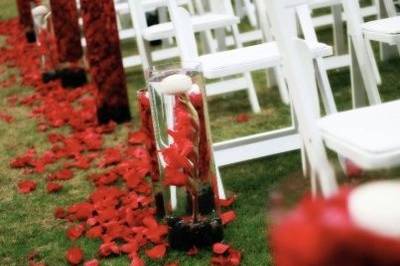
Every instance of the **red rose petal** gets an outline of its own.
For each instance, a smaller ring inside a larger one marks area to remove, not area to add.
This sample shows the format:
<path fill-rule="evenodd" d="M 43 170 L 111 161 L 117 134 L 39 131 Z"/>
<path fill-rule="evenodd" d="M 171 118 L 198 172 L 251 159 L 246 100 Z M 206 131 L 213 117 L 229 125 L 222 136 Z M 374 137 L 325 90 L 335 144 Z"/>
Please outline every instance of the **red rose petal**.
<path fill-rule="evenodd" d="M 87 261 L 84 263 L 84 266 L 98 266 L 101 264 L 97 261 L 99 260 L 94 259 L 93 260 Z"/>
<path fill-rule="evenodd" d="M 72 247 L 67 250 L 66 257 L 67 261 L 72 265 L 76 265 L 82 262 L 83 258 L 83 252 L 80 248 L 76 247 Z"/>
<path fill-rule="evenodd" d="M 60 191 L 63 187 L 62 185 L 57 183 L 52 182 L 48 182 L 50 183 L 47 183 L 47 192 L 50 193 L 54 193 Z"/>
<path fill-rule="evenodd" d="M 215 243 L 212 248 L 213 252 L 216 254 L 221 255 L 225 253 L 225 252 L 229 250 L 230 246 L 226 244 L 220 243 Z"/>
<path fill-rule="evenodd" d="M 150 258 L 154 260 L 158 260 L 163 258 L 165 256 L 166 252 L 166 248 L 165 244 L 160 244 L 155 246 L 151 249 L 145 251 L 146 255 Z"/>
<path fill-rule="evenodd" d="M 64 208 L 60 207 L 56 207 L 58 208 L 55 208 L 54 213 L 55 218 L 59 219 L 63 219 L 65 218 L 67 214 Z"/>
<path fill-rule="evenodd" d="M 109 243 L 104 243 L 100 245 L 99 251 L 102 256 L 106 257 L 112 254 L 119 254 L 120 251 L 119 248 L 115 242 L 107 242 Z"/>
<path fill-rule="evenodd" d="M 224 225 L 228 224 L 236 219 L 236 215 L 234 211 L 228 211 L 226 212 L 221 214 L 220 217 L 222 221 L 223 226 Z"/>
<path fill-rule="evenodd" d="M 249 121 L 250 119 L 249 115 L 245 114 L 240 114 L 238 115 L 237 115 L 235 119 L 237 123 L 244 123 Z"/>
<path fill-rule="evenodd" d="M 34 181 L 30 180 L 23 180 L 18 183 L 18 191 L 23 194 L 26 194 L 31 192 L 35 190 L 37 185 L 38 184 Z"/>
<path fill-rule="evenodd" d="M 145 264 L 143 260 L 136 256 L 136 257 L 133 258 L 131 263 L 130 266 L 145 266 Z"/>
<path fill-rule="evenodd" d="M 236 200 L 236 196 L 233 196 L 227 199 L 218 199 L 218 202 L 221 207 L 230 207 Z"/>
<path fill-rule="evenodd" d="M 71 240 L 75 240 L 79 238 L 83 233 L 85 229 L 83 224 L 78 224 L 80 225 L 75 225 L 70 227 L 67 231 L 67 237 Z"/>
<path fill-rule="evenodd" d="M 100 238 L 102 236 L 103 230 L 101 226 L 97 226 L 93 227 L 86 232 L 86 236 L 89 238 L 93 238 L 92 239 L 96 238 Z"/>

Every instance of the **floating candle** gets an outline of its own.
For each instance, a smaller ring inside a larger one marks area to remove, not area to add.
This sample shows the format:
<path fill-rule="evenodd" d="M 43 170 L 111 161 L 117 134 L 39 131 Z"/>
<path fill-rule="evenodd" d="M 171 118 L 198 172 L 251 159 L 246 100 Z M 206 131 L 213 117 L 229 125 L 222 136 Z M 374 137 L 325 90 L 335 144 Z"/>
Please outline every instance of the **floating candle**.
<path fill-rule="evenodd" d="M 163 79 L 160 83 L 158 89 L 160 94 L 161 93 L 171 95 L 188 92 L 192 87 L 193 82 L 190 76 L 182 74 L 174 74 Z"/>
<path fill-rule="evenodd" d="M 39 5 L 32 9 L 32 13 L 34 22 L 38 27 L 42 27 L 44 23 L 44 17 L 49 13 L 49 9 L 44 5 Z"/>
<path fill-rule="evenodd" d="M 391 237 L 400 238 L 400 181 L 381 181 L 371 183 L 358 187 L 350 194 L 348 206 L 350 216 L 356 225 L 360 226 L 362 228 L 384 236 Z"/>

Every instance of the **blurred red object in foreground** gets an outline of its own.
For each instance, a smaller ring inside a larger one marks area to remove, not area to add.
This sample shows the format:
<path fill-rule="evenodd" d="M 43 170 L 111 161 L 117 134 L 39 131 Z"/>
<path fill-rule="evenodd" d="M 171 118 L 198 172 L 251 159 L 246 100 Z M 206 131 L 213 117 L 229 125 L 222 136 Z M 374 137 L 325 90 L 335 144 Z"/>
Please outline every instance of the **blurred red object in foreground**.
<path fill-rule="evenodd" d="M 384 237 L 361 229 L 354 224 L 351 220 L 348 211 L 348 205 L 349 189 L 343 189 L 335 197 L 328 199 L 317 198 L 317 199 L 306 198 L 278 224 L 273 226 L 271 234 L 271 245 L 275 260 L 275 265 L 280 266 L 375 266 L 391 266 L 400 265 L 400 240 Z"/>

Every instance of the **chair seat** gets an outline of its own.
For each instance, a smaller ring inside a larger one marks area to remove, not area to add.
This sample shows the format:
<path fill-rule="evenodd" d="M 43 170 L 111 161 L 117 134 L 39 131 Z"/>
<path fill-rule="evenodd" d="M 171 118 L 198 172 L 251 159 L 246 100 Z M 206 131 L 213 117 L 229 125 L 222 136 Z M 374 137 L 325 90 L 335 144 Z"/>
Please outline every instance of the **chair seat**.
<path fill-rule="evenodd" d="M 387 43 L 391 45 L 400 45 L 400 17 L 396 16 L 398 17 L 394 17 L 367 22 L 362 25 L 363 31 L 366 38 L 375 41 Z"/>
<path fill-rule="evenodd" d="M 205 14 L 191 17 L 194 32 L 201 32 L 207 30 L 213 29 L 222 28 L 239 23 L 240 21 L 238 17 L 231 15 L 219 14 L 209 13 Z M 151 26 L 143 30 L 143 38 L 148 41 L 152 41 L 174 37 L 175 33 L 172 22 L 165 22 L 167 23 L 162 23 Z"/>
<path fill-rule="evenodd" d="M 382 19 L 372 21 L 364 23 L 362 27 L 366 31 L 376 32 L 380 33 L 389 34 L 400 34 L 400 18 L 398 15 L 397 17 L 393 17 Z"/>
<path fill-rule="evenodd" d="M 320 119 L 319 126 L 323 137 L 328 147 L 346 158 L 350 159 L 360 166 L 366 169 L 374 169 L 394 166 L 400 163 L 400 100 L 382 104 L 330 115 Z"/>
<path fill-rule="evenodd" d="M 278 66 L 281 64 L 281 57 L 276 42 L 269 42 L 262 44 L 231 50 L 200 56 L 199 58 L 204 76 L 209 79 L 218 78 L 256 70 L 265 69 Z M 332 47 L 322 43 L 311 42 L 307 43 L 312 51 L 314 57 L 322 57 L 332 55 Z"/>

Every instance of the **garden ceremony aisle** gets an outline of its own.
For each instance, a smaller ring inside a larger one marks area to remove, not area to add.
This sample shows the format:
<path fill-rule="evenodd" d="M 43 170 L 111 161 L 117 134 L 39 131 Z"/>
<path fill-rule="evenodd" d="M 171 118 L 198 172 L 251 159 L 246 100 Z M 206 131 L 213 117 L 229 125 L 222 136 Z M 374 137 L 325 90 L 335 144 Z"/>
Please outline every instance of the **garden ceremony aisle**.
<path fill-rule="evenodd" d="M 8 20 L 16 16 L 13 0 L 3 0 L 0 4 L 0 33 L 1 37 L 0 68 L 0 265 L 27 265 L 30 255 L 33 261 L 42 261 L 49 265 L 68 265 L 64 254 L 72 246 L 78 246 L 83 250 L 86 261 L 96 257 L 101 241 L 82 237 L 72 241 L 80 232 L 80 227 L 67 231 L 71 226 L 70 222 L 55 217 L 55 209 L 58 216 L 62 216 L 61 208 L 67 211 L 69 206 L 76 206 L 68 211 L 76 218 L 85 217 L 90 206 L 82 203 L 92 196 L 97 184 L 115 184 L 120 187 L 133 186 L 138 195 L 137 203 L 147 206 L 150 191 L 146 181 L 130 184 L 113 175 L 92 175 L 116 169 L 115 164 L 127 159 L 136 160 L 144 152 L 137 135 L 132 135 L 140 126 L 136 103 L 136 91 L 144 86 L 141 69 L 127 70 L 130 102 L 134 121 L 120 126 L 110 125 L 101 127 L 96 126 L 94 119 L 95 106 L 91 84 L 77 90 L 65 91 L 56 82 L 44 86 L 40 81 L 40 72 L 34 47 L 26 44 L 22 33 L 18 31 L 16 19 Z M 273 265 L 268 251 L 265 229 L 266 207 L 269 191 L 288 178 L 301 177 L 299 152 L 291 153 L 224 168 L 222 172 L 226 188 L 238 196 L 233 208 L 238 218 L 227 227 L 225 240 L 243 254 L 242 265 Z M 281 126 L 288 124 L 288 109 L 279 103 L 276 90 L 264 88 L 265 81 L 262 73 L 255 73 L 263 110 L 260 115 L 251 115 L 247 102 L 240 100 L 244 97 L 231 97 L 221 100 L 217 98 L 210 101 L 212 128 L 215 141 Z M 192 257 L 170 250 L 164 259 L 157 261 L 149 260 L 145 250 L 149 250 L 155 245 L 148 245 L 138 253 L 149 265 L 162 265 L 178 261 L 180 265 L 208 265 L 212 255 L 210 251 L 203 251 Z M 382 95 L 386 99 L 394 99 L 399 93 L 397 60 L 379 66 L 383 77 Z M 350 108 L 349 80 L 347 71 L 332 73 L 332 78 L 335 96 L 341 109 Z M 129 265 L 130 260 L 126 254 L 103 259 L 100 265 Z M 122 196 L 118 191 L 103 193 L 112 196 L 111 201 Z M 113 246 L 103 246 L 104 253 L 113 252 Z M 123 43 L 124 52 L 132 48 L 132 43 Z M 107 210 L 102 219 L 109 219 Z M 32 190 L 29 194 L 19 193 Z M 139 163 L 135 166 L 147 167 Z M 62 184 L 62 189 L 54 184 Z M 26 165 L 23 169 L 14 169 Z M 34 182 L 21 182 L 27 180 Z"/>

